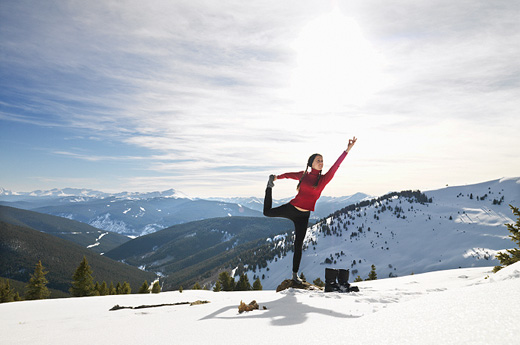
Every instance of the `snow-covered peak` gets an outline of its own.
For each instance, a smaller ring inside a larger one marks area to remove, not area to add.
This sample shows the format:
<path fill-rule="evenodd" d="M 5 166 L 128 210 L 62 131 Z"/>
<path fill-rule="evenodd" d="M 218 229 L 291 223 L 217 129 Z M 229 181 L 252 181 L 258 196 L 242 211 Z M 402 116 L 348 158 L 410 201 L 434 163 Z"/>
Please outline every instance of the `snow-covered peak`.
<path fill-rule="evenodd" d="M 512 246 L 505 223 L 514 223 L 509 205 L 520 205 L 520 178 L 506 178 L 470 185 L 449 187 L 422 193 L 415 191 L 394 193 L 346 207 L 308 228 L 300 269 L 310 281 L 323 276 L 324 267 L 349 268 L 353 278 L 360 276 L 364 279 L 374 264 L 380 277 L 392 277 L 424 272 L 461 267 L 488 266 L 498 265 L 495 255 L 499 251 Z M 277 256 L 248 273 L 250 279 L 263 276 L 262 286 L 271 288 L 287 277 L 291 271 L 293 252 L 286 244 L 292 245 L 292 233 L 284 237 L 271 240 L 271 249 Z"/>
<path fill-rule="evenodd" d="M 47 199 L 52 198 L 68 198 L 72 197 L 79 198 L 99 198 L 101 199 L 111 197 L 120 199 L 139 200 L 143 200 L 157 198 L 190 199 L 190 197 L 183 193 L 174 189 L 170 189 L 165 191 L 143 192 L 131 192 L 109 193 L 90 189 L 68 188 L 60 189 L 56 188 L 48 190 L 36 190 L 29 192 L 13 192 L 0 187 L 0 198 L 7 201 L 11 201 L 12 198 L 16 197 L 16 200 L 32 199 L 37 198 L 43 198 Z M 74 203 L 82 199 L 73 199 Z"/>
<path fill-rule="evenodd" d="M 189 196 L 182 192 L 174 189 L 170 189 L 165 191 L 141 192 L 123 192 L 115 194 L 113 196 L 120 199 L 139 200 L 151 199 L 156 198 L 162 198 L 185 199 L 191 199 Z"/>

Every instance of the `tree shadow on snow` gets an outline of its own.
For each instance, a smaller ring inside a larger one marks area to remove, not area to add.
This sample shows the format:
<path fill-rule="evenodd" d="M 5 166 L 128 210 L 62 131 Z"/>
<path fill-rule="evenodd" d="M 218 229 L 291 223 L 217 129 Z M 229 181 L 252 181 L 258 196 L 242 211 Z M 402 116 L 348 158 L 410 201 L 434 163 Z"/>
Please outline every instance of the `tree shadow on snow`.
<path fill-rule="evenodd" d="M 271 325 L 276 326 L 284 326 L 300 324 L 306 322 L 310 313 L 315 313 L 338 318 L 359 318 L 360 316 L 343 314 L 329 309 L 318 308 L 298 302 L 296 296 L 292 293 L 287 293 L 284 298 L 265 303 L 258 303 L 260 306 L 260 310 L 255 310 L 250 312 L 238 313 L 238 305 L 230 306 L 222 308 L 200 319 L 199 321 L 211 319 L 271 319 Z M 236 315 L 231 315 L 230 310 L 236 310 Z M 262 306 L 266 306 L 268 310 L 262 310 Z"/>

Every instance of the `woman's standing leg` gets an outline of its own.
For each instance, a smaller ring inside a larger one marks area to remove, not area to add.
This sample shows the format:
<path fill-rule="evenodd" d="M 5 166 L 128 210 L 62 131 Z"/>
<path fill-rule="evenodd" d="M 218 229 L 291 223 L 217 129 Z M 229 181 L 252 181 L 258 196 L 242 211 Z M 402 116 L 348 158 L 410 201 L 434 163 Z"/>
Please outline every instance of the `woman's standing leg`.
<path fill-rule="evenodd" d="M 302 256 L 303 244 L 305 238 L 310 212 L 300 212 L 303 214 L 297 218 L 293 220 L 295 227 L 294 255 L 293 258 L 293 273 L 298 273 Z"/>

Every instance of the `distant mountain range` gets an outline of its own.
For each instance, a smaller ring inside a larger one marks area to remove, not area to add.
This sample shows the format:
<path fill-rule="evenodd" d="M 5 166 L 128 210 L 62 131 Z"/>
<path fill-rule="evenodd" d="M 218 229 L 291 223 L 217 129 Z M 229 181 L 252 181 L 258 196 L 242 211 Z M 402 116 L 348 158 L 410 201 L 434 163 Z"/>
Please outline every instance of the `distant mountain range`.
<path fill-rule="evenodd" d="M 254 197 L 246 198 L 213 198 L 208 200 L 189 197 L 183 193 L 172 189 L 160 192 L 140 193 L 133 193 L 125 192 L 113 194 L 87 189 L 76 189 L 70 188 L 28 192 L 24 193 L 10 191 L 0 188 L 0 205 L 8 206 L 67 218 L 85 223 L 99 229 L 134 237 L 145 235 L 177 224 L 218 217 L 231 217 L 235 216 L 250 217 L 262 217 L 263 200 Z M 352 196 L 335 198 L 329 197 L 321 197 L 316 206 L 316 211 L 312 213 L 312 219 L 317 220 L 324 217 L 338 209 L 365 198 L 369 196 L 360 192 Z M 290 199 L 273 201 L 275 206 L 289 201 Z"/>
<path fill-rule="evenodd" d="M 94 197 L 88 202 L 63 202 L 62 207 L 76 207 L 87 215 L 94 210 L 99 215 L 108 209 L 116 214 L 129 214 L 138 219 L 146 218 L 147 208 L 163 213 L 168 199 L 177 207 L 187 210 L 192 200 L 194 213 L 212 209 L 227 209 L 225 216 L 176 224 L 122 243 L 104 243 L 103 238 L 118 235 L 105 232 L 71 220 L 9 207 L 0 207 L 0 221 L 2 225 L 0 276 L 12 275 L 16 272 L 24 272 L 26 277 L 38 255 L 63 257 L 60 248 L 68 248 L 61 239 L 46 235 L 45 239 L 37 237 L 43 231 L 77 242 L 81 247 L 74 244 L 75 251 L 99 257 L 92 250 L 105 253 L 102 257 L 113 262 L 111 258 L 139 268 L 152 276 L 160 275 L 164 289 L 188 288 L 196 282 L 210 286 L 215 283 L 219 272 L 229 270 L 233 275 L 246 273 L 251 283 L 258 277 L 265 289 L 273 289 L 290 275 L 293 249 L 292 224 L 287 220 L 262 217 L 237 217 L 247 211 L 259 213 L 260 200 L 249 199 L 199 200 L 195 199 L 156 197 L 141 199 L 134 195 L 132 200 L 110 196 L 102 198 Z M 504 223 L 514 223 L 509 205 L 520 206 L 520 178 L 508 178 L 470 185 L 445 188 L 426 192 L 408 191 L 390 193 L 376 198 L 359 197 L 355 203 L 349 203 L 350 197 L 342 201 L 343 206 L 337 208 L 308 228 L 301 268 L 308 280 L 324 279 L 324 267 L 348 268 L 351 272 L 351 281 L 357 276 L 366 278 L 372 265 L 376 265 L 378 277 L 383 278 L 462 267 L 492 266 L 498 263 L 494 257 L 498 250 L 514 247 Z M 2 268 L 23 251 L 13 251 L 21 240 L 15 236 L 18 230 L 23 238 L 34 238 L 25 250 L 31 257 L 23 266 Z M 73 196 L 54 198 L 61 202 Z M 99 245 L 88 247 L 97 240 Z M 7 232 L 12 237 L 4 239 Z M 91 238 L 86 235 L 93 231 Z"/>

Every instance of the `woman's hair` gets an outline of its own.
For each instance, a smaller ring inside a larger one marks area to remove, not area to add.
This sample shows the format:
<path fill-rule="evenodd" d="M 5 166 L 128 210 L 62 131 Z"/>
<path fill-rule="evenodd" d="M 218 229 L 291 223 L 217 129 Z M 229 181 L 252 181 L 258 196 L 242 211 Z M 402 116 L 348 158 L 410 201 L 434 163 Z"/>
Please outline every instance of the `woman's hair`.
<path fill-rule="evenodd" d="M 301 183 L 303 179 L 307 174 L 308 169 L 310 166 L 311 168 L 314 161 L 317 156 L 322 156 L 321 154 L 315 153 L 309 157 L 305 171 L 300 179 L 296 189 L 299 190 Z M 314 185 L 312 186 L 315 188 L 317 187 L 321 177 L 321 171 L 319 171 L 318 177 Z"/>

